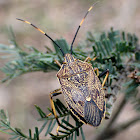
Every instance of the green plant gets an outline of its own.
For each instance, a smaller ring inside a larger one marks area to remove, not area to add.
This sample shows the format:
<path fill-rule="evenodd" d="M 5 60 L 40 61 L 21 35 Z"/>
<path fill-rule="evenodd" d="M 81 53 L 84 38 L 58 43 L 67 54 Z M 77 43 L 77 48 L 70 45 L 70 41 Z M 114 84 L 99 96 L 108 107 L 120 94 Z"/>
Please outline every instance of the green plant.
<path fill-rule="evenodd" d="M 107 124 L 106 123 L 96 136 L 95 140 L 101 140 L 110 138 L 114 136 L 123 130 L 140 120 L 140 115 L 132 120 L 121 124 L 117 126 L 114 126 L 114 123 L 118 116 L 120 112 L 128 101 L 131 101 L 135 108 L 139 113 L 140 109 L 140 99 L 138 95 L 138 88 L 140 81 L 140 72 L 138 72 L 140 68 L 140 63 L 139 65 L 140 57 L 138 39 L 135 35 L 127 34 L 124 32 L 114 31 L 111 27 L 111 30 L 107 33 L 102 33 L 97 40 L 91 33 L 92 32 L 88 32 L 86 41 L 81 45 L 78 46 L 73 50 L 75 58 L 83 60 L 88 56 L 92 57 L 97 57 L 96 61 L 91 61 L 92 67 L 98 67 L 100 72 L 103 72 L 104 69 L 109 69 L 110 73 L 109 78 L 106 84 L 106 91 L 107 105 L 105 118 L 109 119 Z M 3 56 L 7 58 L 10 56 L 10 59 L 1 70 L 6 74 L 6 78 L 1 81 L 5 82 L 23 74 L 31 72 L 40 71 L 46 72 L 54 70 L 58 71 L 59 67 L 55 64 L 53 60 L 56 59 L 62 63 L 63 61 L 63 57 L 59 48 L 54 45 L 55 53 L 50 48 L 46 47 L 46 53 L 41 52 L 33 47 L 28 47 L 29 51 L 26 51 L 17 44 L 15 38 L 14 34 L 11 30 L 11 45 L 9 46 L 1 44 L 0 47 L 0 52 L 8 54 Z M 83 124 L 76 119 L 60 100 L 57 99 L 54 101 L 57 112 L 62 124 L 62 128 L 59 130 L 60 136 L 51 133 L 56 123 L 55 116 L 47 116 L 41 108 L 36 105 L 35 107 L 38 112 L 40 116 L 39 121 L 44 121 L 42 126 L 39 130 L 36 126 L 33 136 L 30 128 L 28 136 L 22 133 L 20 129 L 14 128 L 11 127 L 8 117 L 3 110 L 1 110 L 0 117 L 0 131 L 8 134 L 12 136 L 11 139 L 17 139 L 21 140 L 24 139 L 39 140 L 39 136 L 42 131 L 47 127 L 45 134 L 46 137 L 49 133 L 51 139 L 76 139 L 77 136 L 79 136 L 79 130 L 81 133 L 82 139 L 85 139 L 82 127 Z M 120 103 L 120 105 L 114 113 L 110 119 L 114 103 L 114 99 L 120 90 L 124 93 L 123 99 Z M 60 46 L 61 46 L 65 53 L 69 52 L 69 46 L 65 39 L 60 39 L 55 42 Z M 75 120 L 75 125 L 70 123 L 70 116 Z M 53 113 L 51 109 L 48 108 L 49 112 Z M 8 129 L 12 132 L 7 132 Z"/>

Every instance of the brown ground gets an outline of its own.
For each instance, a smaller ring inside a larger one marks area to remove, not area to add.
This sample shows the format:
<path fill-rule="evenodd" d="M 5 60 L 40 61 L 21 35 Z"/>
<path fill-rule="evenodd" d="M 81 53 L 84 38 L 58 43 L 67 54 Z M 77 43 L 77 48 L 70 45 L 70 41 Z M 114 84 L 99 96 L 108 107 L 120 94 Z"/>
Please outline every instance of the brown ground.
<path fill-rule="evenodd" d="M 0 0 L 0 43 L 9 44 L 9 40 L 7 28 L 11 25 L 16 35 L 17 42 L 22 46 L 26 44 L 34 46 L 40 50 L 46 50 L 42 47 L 45 45 L 51 46 L 50 41 L 45 37 L 34 29 L 28 25 L 15 20 L 15 18 L 22 18 L 30 21 L 45 31 L 53 38 L 57 38 L 64 37 L 70 43 L 77 28 L 86 11 L 89 7 L 94 1 L 89 0 L 83 1 L 85 0 L 70 0 L 72 1 L 66 0 L 39 0 L 19 0 L 21 1 L 13 0 Z M 9 83 L 1 84 L 0 87 L 0 107 L 8 110 L 11 121 L 14 127 L 19 127 L 26 132 L 28 131 L 28 128 L 33 128 L 40 125 L 36 120 L 38 117 L 34 107 L 34 103 L 41 107 L 45 110 L 47 105 L 49 107 L 49 100 L 48 93 L 53 90 L 60 87 L 56 77 L 56 72 L 47 73 L 47 74 L 40 72 L 35 73 L 23 75 L 15 79 Z M 114 27 L 114 29 L 121 29 L 132 33 L 136 33 L 139 38 L 140 34 L 140 0 L 117 0 L 119 1 L 111 0 L 104 0 L 93 9 L 84 23 L 78 35 L 75 45 L 86 38 L 86 32 L 90 30 L 96 34 L 102 31 L 110 29 L 110 27 Z M 116 140 L 121 139 L 126 140 L 140 140 L 140 134 L 139 132 L 140 128 L 140 122 L 132 127 L 121 133 L 112 140 Z M 119 118 L 118 123 L 122 122 L 131 118 L 136 114 L 131 105 L 129 103 L 121 114 Z M 94 128 L 90 126 L 84 125 L 84 129 L 87 140 L 92 140 L 94 136 L 93 132 L 98 131 Z M 8 139 L 7 135 L 0 133 L 0 140 L 6 140 Z M 0 79 L 4 78 L 4 74 L 0 73 Z M 0 67 L 4 66 L 2 60 L 1 61 Z M 60 98 L 63 99 L 61 95 Z"/>

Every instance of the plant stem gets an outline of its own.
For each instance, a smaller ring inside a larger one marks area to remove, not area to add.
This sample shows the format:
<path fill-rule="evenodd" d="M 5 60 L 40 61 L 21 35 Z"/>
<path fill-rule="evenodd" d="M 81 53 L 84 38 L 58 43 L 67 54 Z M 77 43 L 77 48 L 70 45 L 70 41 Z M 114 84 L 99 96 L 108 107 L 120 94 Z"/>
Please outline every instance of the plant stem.
<path fill-rule="evenodd" d="M 109 122 L 108 123 L 103 129 L 96 137 L 95 140 L 103 140 L 109 137 L 107 136 L 109 135 L 105 135 L 108 134 L 111 128 L 111 127 L 114 123 L 118 117 L 118 116 L 123 108 L 127 102 L 126 98 L 124 95 L 122 100 L 123 101 L 121 101 L 119 106 L 112 115 L 112 116 Z"/>
<path fill-rule="evenodd" d="M 140 116 L 139 116 L 135 117 L 135 118 L 124 123 L 119 125 L 116 127 L 109 129 L 111 130 L 107 132 L 110 132 L 106 135 L 108 135 L 108 138 L 114 137 L 116 135 L 121 132 L 123 131 L 121 130 L 124 130 L 137 122 L 140 121 Z"/>
<path fill-rule="evenodd" d="M 118 117 L 118 116 L 127 102 L 125 95 L 124 95 L 122 100 L 121 101 L 119 105 L 115 111 L 112 115 L 112 117 L 110 119 L 109 123 L 107 124 L 107 128 L 110 128 L 114 123 Z"/>

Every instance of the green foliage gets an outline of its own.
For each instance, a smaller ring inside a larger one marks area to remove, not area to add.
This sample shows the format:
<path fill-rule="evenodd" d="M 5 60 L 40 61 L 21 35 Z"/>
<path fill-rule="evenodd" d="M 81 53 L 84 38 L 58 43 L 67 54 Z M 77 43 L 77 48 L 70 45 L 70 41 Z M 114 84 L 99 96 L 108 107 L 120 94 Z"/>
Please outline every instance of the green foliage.
<path fill-rule="evenodd" d="M 46 130 L 45 135 L 46 137 L 49 133 L 50 134 L 52 139 L 65 139 L 63 138 L 68 139 L 66 138 L 70 139 L 74 139 L 75 134 L 77 138 L 78 135 L 79 137 L 79 131 L 81 131 L 81 133 L 83 140 L 85 139 L 84 136 L 84 134 L 81 126 L 84 124 L 82 123 L 74 116 L 73 115 L 64 105 L 59 99 L 56 99 L 56 101 L 54 101 L 55 106 L 58 116 L 59 119 L 61 119 L 61 128 L 63 129 L 59 129 L 58 133 L 63 133 L 58 136 L 51 133 L 51 132 L 53 129 L 56 123 L 56 120 L 54 116 L 53 117 L 51 116 L 47 116 L 47 114 L 46 114 L 42 111 L 40 107 L 36 106 L 35 106 L 37 110 L 40 115 L 40 117 L 39 121 L 44 121 L 43 125 L 42 126 L 39 131 L 40 134 L 43 131 L 47 124 L 48 124 L 48 126 Z M 75 126 L 70 123 L 69 119 L 70 115 L 75 121 Z M 53 113 L 51 109 L 48 109 L 50 113 Z"/>
<path fill-rule="evenodd" d="M 110 81 L 112 81 L 116 80 L 117 83 L 122 82 L 120 83 L 124 83 L 124 85 L 127 85 L 126 88 L 125 92 L 124 90 L 127 99 L 131 101 L 133 97 L 133 103 L 135 104 L 134 108 L 140 108 L 140 99 L 138 96 L 138 89 L 137 87 L 139 86 L 140 82 L 136 82 L 136 79 L 129 79 L 126 75 L 126 73 L 130 74 L 129 73 L 135 70 L 139 70 L 140 68 L 140 63 L 139 65 L 140 59 L 140 55 L 139 50 L 138 39 L 135 34 L 131 35 L 130 33 L 126 34 L 125 32 L 120 33 L 119 31 L 114 31 L 112 28 L 111 31 L 107 33 L 102 33 L 98 41 L 96 41 L 89 31 L 87 41 L 89 46 L 90 45 L 91 45 L 93 49 L 93 52 L 90 53 L 95 55 L 93 56 L 97 56 L 97 62 L 101 63 L 101 65 L 96 65 L 96 63 L 94 63 L 93 67 L 98 67 L 102 72 L 102 68 L 105 69 L 107 69 L 107 67 L 110 71 Z M 110 87 L 108 88 L 108 94 L 109 92 L 112 93 L 109 90 L 111 87 L 113 90 L 114 85 L 110 83 Z M 140 77 L 138 77 L 137 81 L 139 81 Z M 108 109 L 108 103 L 107 105 L 107 111 Z M 118 85 L 121 86 L 122 88 L 122 85 Z M 138 72 L 137 75 L 139 74 Z"/>
<path fill-rule="evenodd" d="M 21 131 L 19 128 L 13 128 L 10 124 L 9 118 L 7 113 L 4 112 L 4 110 L 0 110 L 0 132 L 7 133 L 5 134 L 11 135 L 11 136 L 10 140 L 18 139 L 19 140 L 23 140 L 27 139 L 34 140 L 39 140 L 39 135 L 37 126 L 35 129 L 34 137 L 32 139 L 31 130 L 29 130 L 29 136 L 28 136 L 22 132 Z"/>
<path fill-rule="evenodd" d="M 140 111 L 140 99 L 138 96 L 139 76 L 139 72 L 136 72 L 137 78 L 132 76 L 126 77 L 135 70 L 139 70 L 140 68 L 139 62 L 140 58 L 140 54 L 138 48 L 138 39 L 135 35 L 127 34 L 124 32 L 115 31 L 112 29 L 107 33 L 102 33 L 97 41 L 94 37 L 90 31 L 87 35 L 87 39 L 84 44 L 74 48 L 73 52 L 74 57 L 81 60 L 85 60 L 87 56 L 93 57 L 97 57 L 96 61 L 91 61 L 92 66 L 99 68 L 100 73 L 104 71 L 105 69 L 109 69 L 110 72 L 108 80 L 105 86 L 106 86 L 107 107 L 106 112 L 106 119 L 110 118 L 112 112 L 112 108 L 114 103 L 114 98 L 120 89 L 124 91 L 125 95 L 125 99 L 131 100 L 134 105 L 134 108 Z M 54 59 L 57 59 L 61 64 L 63 61 L 63 56 L 59 48 L 54 45 L 55 52 L 54 52 L 46 46 L 46 52 L 41 52 L 33 47 L 27 47 L 28 51 L 26 51 L 17 44 L 14 35 L 12 31 L 11 45 L 7 46 L 2 44 L 0 46 L 0 52 L 5 53 L 4 58 L 10 58 L 9 62 L 1 69 L 7 76 L 2 82 L 5 82 L 25 73 L 39 71 L 48 72 L 54 70 L 58 71 L 59 67 L 54 63 Z M 38 139 L 42 131 L 46 131 L 45 136 L 49 134 L 52 139 L 76 139 L 80 132 L 83 140 L 85 139 L 82 127 L 83 124 L 66 108 L 60 100 L 56 99 L 54 102 L 56 110 L 62 126 L 59 130 L 59 136 L 51 133 L 54 127 L 57 122 L 55 118 L 51 109 L 47 109 L 53 114 L 51 116 L 47 116 L 41 108 L 35 105 L 35 107 L 40 116 L 39 121 L 43 121 L 43 126 L 39 129 L 35 127 L 35 133 L 33 137 L 31 134 L 31 130 L 29 130 L 29 136 L 27 136 L 20 131 L 19 129 L 15 129 L 11 127 L 9 122 L 4 112 L 0 114 L 1 119 L 0 124 L 1 132 L 7 133 L 7 128 L 13 132 L 11 133 L 8 132 L 9 135 L 13 134 L 13 139 L 19 138 L 20 139 L 29 139 L 34 140 Z M 64 53 L 69 53 L 69 46 L 65 39 L 60 39 L 55 42 L 63 48 Z M 75 125 L 71 124 L 69 117 L 72 117 L 75 122 Z M 122 89 L 122 84 L 125 86 Z M 101 81 L 104 79 L 100 79 Z"/>
<path fill-rule="evenodd" d="M 128 76 L 133 80 L 130 80 L 124 84 L 124 87 L 126 87 L 125 90 L 126 97 L 127 99 L 131 99 L 131 101 L 134 105 L 134 108 L 138 111 L 140 111 L 140 101 L 138 87 L 140 83 L 140 72 L 135 71 L 133 72 Z"/>

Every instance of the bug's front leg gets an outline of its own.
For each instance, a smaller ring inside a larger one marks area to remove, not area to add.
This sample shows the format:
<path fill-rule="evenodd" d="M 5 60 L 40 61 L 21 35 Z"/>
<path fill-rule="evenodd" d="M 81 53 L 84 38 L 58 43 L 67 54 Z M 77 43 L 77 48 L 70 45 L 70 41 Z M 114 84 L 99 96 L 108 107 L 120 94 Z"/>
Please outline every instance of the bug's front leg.
<path fill-rule="evenodd" d="M 89 57 L 88 57 L 83 61 L 85 62 L 93 60 L 93 61 L 96 60 L 97 57 L 94 57 L 93 59 Z"/>
<path fill-rule="evenodd" d="M 60 68 L 62 66 L 60 62 L 58 60 L 54 59 L 54 61 Z"/>

